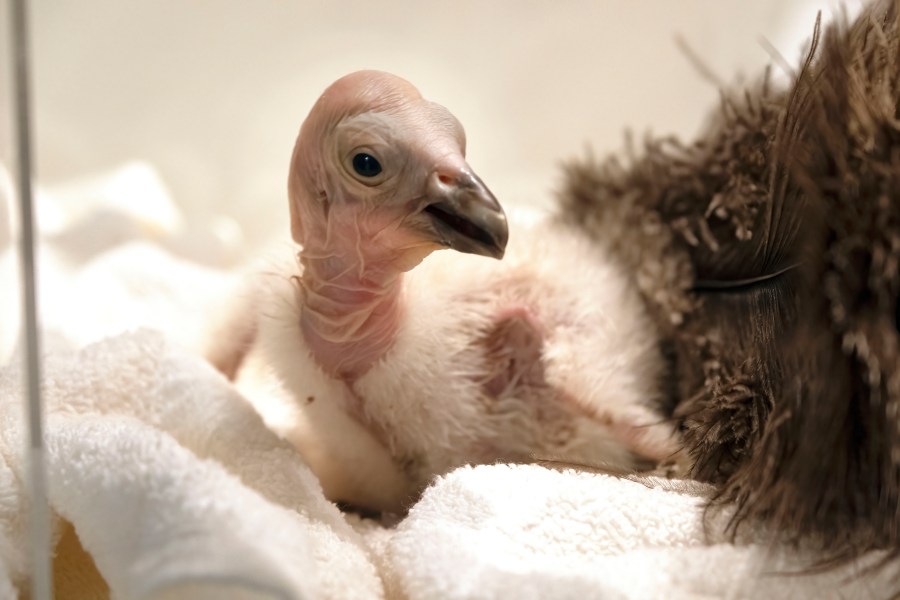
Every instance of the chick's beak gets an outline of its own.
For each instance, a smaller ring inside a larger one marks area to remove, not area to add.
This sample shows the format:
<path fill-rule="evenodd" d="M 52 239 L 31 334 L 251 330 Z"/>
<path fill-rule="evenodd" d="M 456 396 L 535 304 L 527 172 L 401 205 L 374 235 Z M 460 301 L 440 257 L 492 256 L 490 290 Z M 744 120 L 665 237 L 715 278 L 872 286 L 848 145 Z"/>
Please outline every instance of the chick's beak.
<path fill-rule="evenodd" d="M 430 175 L 427 186 L 427 205 L 423 212 L 430 217 L 432 227 L 439 243 L 460 252 L 482 255 L 499 259 L 503 257 L 508 239 L 508 226 L 505 214 L 499 203 L 490 191 L 478 177 L 469 171 L 462 171 L 453 175 L 435 172 Z"/>

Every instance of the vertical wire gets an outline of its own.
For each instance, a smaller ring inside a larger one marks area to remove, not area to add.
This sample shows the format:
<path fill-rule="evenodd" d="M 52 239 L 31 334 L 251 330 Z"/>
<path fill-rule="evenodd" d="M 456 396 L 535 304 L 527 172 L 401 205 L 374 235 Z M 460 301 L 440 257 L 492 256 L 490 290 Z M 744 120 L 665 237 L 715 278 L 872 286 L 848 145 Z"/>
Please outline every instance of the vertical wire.
<path fill-rule="evenodd" d="M 31 182 L 32 178 L 28 37 L 25 0 L 12 0 L 12 31 L 14 66 L 14 83 L 16 138 L 16 151 L 18 158 L 18 184 L 21 224 L 20 254 L 24 343 L 26 362 L 25 376 L 28 399 L 26 410 L 28 433 L 27 450 L 31 505 L 29 522 L 31 543 L 30 553 L 32 570 L 31 591 L 33 600 L 50 600 L 52 596 L 51 541 L 43 439 L 40 360 L 37 309 L 33 203 Z"/>

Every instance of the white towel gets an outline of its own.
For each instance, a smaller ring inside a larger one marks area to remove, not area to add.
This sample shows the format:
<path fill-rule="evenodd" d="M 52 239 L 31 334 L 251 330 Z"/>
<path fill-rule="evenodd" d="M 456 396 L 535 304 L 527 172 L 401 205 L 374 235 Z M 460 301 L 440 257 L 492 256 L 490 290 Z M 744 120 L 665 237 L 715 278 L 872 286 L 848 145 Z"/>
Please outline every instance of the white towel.
<path fill-rule="evenodd" d="M 258 597 L 289 600 L 321 597 L 307 522 L 292 510 L 268 502 L 214 462 L 199 459 L 166 434 L 129 417 L 87 415 L 76 418 L 53 419 L 48 433 L 50 500 L 60 515 L 75 524 L 79 537 L 117 598 L 152 599 L 190 588 L 192 599 L 221 598 L 227 589 L 242 596 L 255 593 Z"/>
<path fill-rule="evenodd" d="M 190 585 L 191 597 L 242 598 L 246 597 L 299 598 L 377 598 L 383 595 L 381 582 L 360 537 L 349 527 L 336 507 L 325 499 L 318 484 L 295 451 L 268 431 L 246 401 L 215 371 L 198 358 L 165 343 L 160 335 L 144 331 L 106 340 L 77 353 L 47 362 L 45 387 L 48 412 L 47 443 L 51 508 L 72 524 L 116 598 L 155 598 Z M 21 378 L 17 368 L 0 371 L 2 446 L 3 469 L 0 473 L 0 553 L 13 582 L 20 586 L 27 574 L 24 475 L 21 422 Z"/>
<path fill-rule="evenodd" d="M 772 552 L 762 531 L 734 545 L 714 535 L 708 539 L 703 525 L 704 485 L 651 479 L 641 483 L 606 475 L 569 471 L 561 472 L 534 465 L 496 465 L 461 469 L 439 480 L 416 505 L 388 542 L 388 560 L 393 572 L 388 584 L 398 595 L 410 598 L 478 599 L 693 598 L 885 598 L 898 573 L 895 567 L 861 579 L 847 579 L 859 565 L 822 573 L 790 575 L 813 557 L 784 548 Z M 712 519 L 710 532 L 721 531 L 727 514 Z"/>

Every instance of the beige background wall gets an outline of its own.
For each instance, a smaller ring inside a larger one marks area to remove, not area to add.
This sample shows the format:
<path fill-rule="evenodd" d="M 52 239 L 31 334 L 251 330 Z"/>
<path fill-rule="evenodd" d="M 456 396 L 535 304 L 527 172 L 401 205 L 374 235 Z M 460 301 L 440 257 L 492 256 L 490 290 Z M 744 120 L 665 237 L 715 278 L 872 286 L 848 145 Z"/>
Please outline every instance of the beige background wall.
<path fill-rule="evenodd" d="M 560 161 L 592 148 L 601 154 L 621 147 L 624 128 L 692 136 L 718 95 L 716 89 L 702 78 L 674 44 L 680 34 L 718 75 L 731 82 L 739 72 L 756 73 L 770 58 L 758 40 L 764 35 L 794 63 L 821 0 L 462 0 L 453 2 L 351 1 L 329 2 L 194 0 L 81 0 L 74 2 L 34 1 L 32 10 L 38 174 L 43 183 L 52 183 L 140 158 L 154 164 L 193 225 L 216 213 L 238 218 L 252 242 L 283 228 L 285 168 L 298 126 L 314 99 L 329 82 L 346 72 L 367 67 L 393 71 L 410 79 L 429 97 L 451 108 L 468 130 L 470 162 L 503 202 L 544 202 L 550 195 Z M 4 77 L 0 101 L 8 114 L 8 80 Z M 2 135 L 3 157 L 9 156 L 8 135 Z"/>

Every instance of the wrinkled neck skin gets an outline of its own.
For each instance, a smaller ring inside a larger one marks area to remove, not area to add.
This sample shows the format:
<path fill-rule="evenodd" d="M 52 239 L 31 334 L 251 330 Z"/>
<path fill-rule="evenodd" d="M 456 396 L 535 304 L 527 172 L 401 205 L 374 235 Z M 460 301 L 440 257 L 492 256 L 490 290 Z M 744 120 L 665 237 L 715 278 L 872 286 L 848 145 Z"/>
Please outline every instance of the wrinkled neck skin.
<path fill-rule="evenodd" d="M 425 101 L 408 82 L 372 73 L 360 75 L 355 81 L 339 81 L 323 94 L 302 126 L 291 162 L 289 185 L 292 237 L 302 248 L 298 257 L 303 269 L 300 281 L 301 330 L 316 362 L 327 374 L 353 383 L 385 355 L 395 340 L 402 314 L 403 275 L 440 246 L 423 229 L 420 213 L 428 175 L 437 163 L 464 168 L 465 137 L 460 125 L 444 108 Z M 357 148 L 373 149 L 381 155 L 390 179 L 382 186 L 367 186 L 349 173 L 346 156 Z"/>
<path fill-rule="evenodd" d="M 300 281 L 301 330 L 314 358 L 322 369 L 331 376 L 351 383 L 363 375 L 388 352 L 396 336 L 402 314 L 403 273 L 416 265 L 435 248 L 405 232 L 401 225 L 403 218 L 400 210 L 395 214 L 376 214 L 360 204 L 350 205 L 338 201 L 319 226 L 307 227 L 299 259 L 303 269 Z"/>

